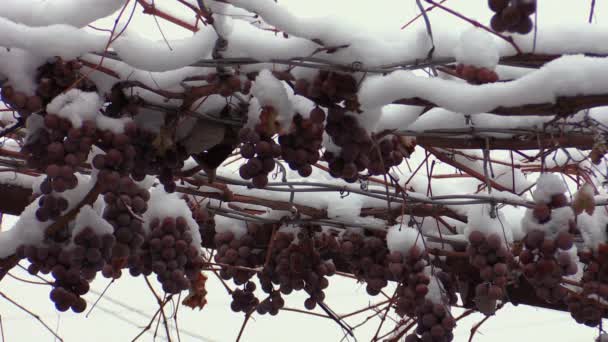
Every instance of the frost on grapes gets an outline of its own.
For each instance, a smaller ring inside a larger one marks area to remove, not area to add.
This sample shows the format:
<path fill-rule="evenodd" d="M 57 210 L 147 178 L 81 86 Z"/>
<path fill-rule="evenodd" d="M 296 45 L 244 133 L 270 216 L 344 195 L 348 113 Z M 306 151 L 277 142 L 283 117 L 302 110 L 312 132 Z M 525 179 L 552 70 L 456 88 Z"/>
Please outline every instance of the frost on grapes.
<path fill-rule="evenodd" d="M 417 229 L 397 224 L 389 228 L 386 237 L 387 246 L 390 252 L 399 252 L 403 255 L 407 255 L 412 247 L 416 246 L 420 251 L 424 251 L 425 247 L 423 237 Z"/>

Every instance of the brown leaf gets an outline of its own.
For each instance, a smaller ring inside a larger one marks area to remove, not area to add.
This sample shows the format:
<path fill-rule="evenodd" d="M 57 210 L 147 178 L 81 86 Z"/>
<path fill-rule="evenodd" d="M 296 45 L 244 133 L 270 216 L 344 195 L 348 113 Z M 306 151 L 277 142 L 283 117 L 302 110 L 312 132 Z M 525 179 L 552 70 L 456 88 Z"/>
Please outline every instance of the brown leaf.
<path fill-rule="evenodd" d="M 186 149 L 188 154 L 196 154 L 207 150 L 218 144 L 223 140 L 225 133 L 225 126 L 221 124 L 199 120 L 195 122 L 184 120 L 177 126 L 177 137 L 180 142 Z"/>
<path fill-rule="evenodd" d="M 572 206 L 575 213 L 577 215 L 581 214 L 584 210 L 587 214 L 592 215 L 595 209 L 594 191 L 590 184 L 586 183 L 576 193 L 572 202 Z"/>
<path fill-rule="evenodd" d="M 205 286 L 207 278 L 201 271 L 198 275 L 196 280 L 192 282 L 191 287 L 189 293 L 186 297 L 182 302 L 182 304 L 189 307 L 193 309 L 197 307 L 200 311 L 207 303 L 206 296 L 207 292 Z"/>

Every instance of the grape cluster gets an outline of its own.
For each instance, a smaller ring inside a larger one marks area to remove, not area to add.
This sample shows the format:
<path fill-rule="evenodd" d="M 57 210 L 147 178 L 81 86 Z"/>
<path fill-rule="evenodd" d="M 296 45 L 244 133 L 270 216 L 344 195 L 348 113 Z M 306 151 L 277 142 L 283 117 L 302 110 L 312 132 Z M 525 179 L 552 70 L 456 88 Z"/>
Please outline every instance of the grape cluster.
<path fill-rule="evenodd" d="M 192 217 L 197 223 L 199 227 L 199 232 L 201 236 L 201 242 L 208 241 L 213 241 L 216 233 L 215 230 L 215 222 L 214 215 L 210 212 L 206 208 L 202 207 L 195 202 L 187 199 L 189 197 L 185 197 L 187 203 L 192 213 Z M 205 245 L 200 247 L 206 247 Z"/>
<path fill-rule="evenodd" d="M 507 31 L 513 33 L 525 34 L 530 33 L 533 27 L 533 23 L 530 17 L 536 10 L 536 0 L 489 0 L 488 4 L 491 10 L 495 13 L 491 20 L 491 26 L 493 30 L 500 32 Z"/>
<path fill-rule="evenodd" d="M 153 219 L 149 228 L 150 232 L 143 247 L 144 252 L 141 257 L 143 265 L 143 273 L 147 275 L 153 272 L 157 275 L 157 279 L 162 285 L 163 290 L 167 293 L 175 294 L 187 289 L 190 287 L 190 283 L 195 280 L 203 267 L 204 261 L 199 251 L 201 246 L 194 245 L 192 233 L 187 221 L 184 217 L 166 217 L 161 220 L 157 218 Z"/>
<path fill-rule="evenodd" d="M 475 291 L 476 298 L 475 300 L 478 306 L 487 299 L 493 304 L 497 300 L 503 299 L 508 278 L 508 266 L 511 256 L 508 249 L 505 246 L 499 234 L 495 233 L 487 235 L 480 231 L 474 230 L 469 235 L 469 244 L 467 247 L 467 252 L 471 264 L 479 270 L 482 283 L 478 284 Z"/>
<path fill-rule="evenodd" d="M 70 258 L 72 266 L 78 266 L 84 279 L 89 281 L 93 280 L 97 272 L 102 270 L 106 260 L 110 260 L 113 247 L 115 243 L 115 237 L 111 234 L 97 235 L 92 227 L 86 227 L 74 236 L 74 247 L 66 252 L 71 254 Z"/>
<path fill-rule="evenodd" d="M 457 75 L 464 79 L 469 83 L 474 84 L 480 84 L 491 83 L 498 82 L 499 78 L 496 72 L 487 68 L 483 67 L 476 67 L 472 65 L 458 64 L 455 70 Z"/>
<path fill-rule="evenodd" d="M 132 171 L 131 172 L 132 176 L 135 180 L 140 181 L 144 179 L 146 175 L 158 175 L 158 179 L 164 187 L 165 191 L 171 193 L 175 191 L 176 185 L 174 178 L 175 172 L 183 168 L 184 162 L 189 156 L 185 147 L 178 143 L 173 143 L 168 145 L 164 141 L 163 132 L 158 134 L 141 129 L 134 129 L 132 141 L 135 148 L 135 157 Z"/>
<path fill-rule="evenodd" d="M 273 292 L 273 284 L 279 285 L 279 291 L 283 294 L 288 294 L 295 290 L 303 290 L 309 295 L 304 304 L 307 309 L 312 310 L 316 305 L 325 299 L 324 289 L 328 287 L 329 283 L 327 277 L 335 274 L 335 266 L 330 262 L 322 260 L 321 256 L 314 243 L 312 227 L 301 227 L 296 236 L 290 232 L 279 231 L 275 235 L 270 258 L 268 264 L 264 265 L 262 272 L 258 274 L 263 291 L 269 293 Z"/>
<path fill-rule="evenodd" d="M 455 328 L 455 321 L 446 305 L 442 303 L 436 303 L 428 299 L 423 299 L 424 303 L 417 308 L 416 313 L 417 326 L 415 332 L 407 336 L 405 340 L 407 342 L 424 342 L 428 341 L 435 342 L 445 342 L 452 341 L 454 337 L 452 330 Z"/>
<path fill-rule="evenodd" d="M 250 179 L 255 187 L 260 188 L 264 188 L 268 182 L 268 175 L 275 167 L 275 158 L 281 157 L 281 146 L 276 143 L 264 128 L 265 123 L 263 122 L 256 126 L 255 130 L 246 127 L 239 130 L 239 139 L 242 144 L 240 148 L 240 152 L 242 157 L 249 160 L 239 168 L 240 177 L 246 180 Z M 261 118 L 265 117 L 261 114 Z"/>
<path fill-rule="evenodd" d="M 258 304 L 256 308 L 257 313 L 261 315 L 269 314 L 273 316 L 277 315 L 280 309 L 284 307 L 285 302 L 281 295 L 281 292 L 277 291 L 272 291 L 269 296 Z M 308 298 L 307 301 L 311 301 Z"/>
<path fill-rule="evenodd" d="M 546 236 L 545 232 L 540 230 L 531 230 L 526 236 L 524 242 L 524 248 L 519 255 L 519 260 L 523 267 L 524 274 L 535 289 L 538 296 L 550 302 L 559 302 L 563 300 L 567 292 L 560 284 L 562 277 L 575 274 L 577 271 L 577 264 L 572 258 L 569 252 L 573 245 L 573 238 L 571 234 L 567 232 L 561 232 L 554 238 Z"/>
<path fill-rule="evenodd" d="M 357 82 L 353 76 L 346 74 L 325 71 L 321 70 L 315 77 L 312 82 L 305 79 L 297 79 L 294 86 L 295 93 L 313 99 L 317 103 L 324 106 L 330 106 L 344 101 L 345 106 L 351 110 L 356 110 L 359 106 L 356 95 L 358 90 L 357 87 Z"/>
<path fill-rule="evenodd" d="M 325 113 L 321 108 L 317 107 L 312 110 L 308 119 L 304 119 L 301 115 L 297 114 L 292 121 L 291 131 L 287 134 L 279 136 L 278 141 L 281 147 L 281 156 L 288 164 L 292 170 L 297 170 L 300 176 L 307 177 L 312 173 L 312 166 L 320 159 L 319 151 L 322 145 L 323 127 L 323 123 L 325 119 Z"/>
<path fill-rule="evenodd" d="M 330 175 L 336 178 L 341 178 L 348 182 L 353 183 L 359 178 L 359 172 L 363 171 L 369 167 L 371 163 L 370 157 L 371 155 L 370 151 L 373 143 L 371 138 L 364 128 L 360 126 L 356 117 L 352 115 L 347 115 L 343 108 L 335 107 L 330 107 L 328 113 L 326 127 L 326 131 L 334 143 L 341 148 L 339 153 L 332 152 L 326 150 L 323 156 L 328 163 L 329 171 Z"/>
<path fill-rule="evenodd" d="M 92 146 L 96 140 L 96 128 L 94 123 L 90 121 L 84 121 L 82 127 L 73 127 L 70 121 L 53 114 L 46 114 L 44 118 L 44 127 L 37 130 L 22 148 L 22 152 L 28 154 L 27 166 L 43 171 L 50 165 L 65 165 L 75 168 L 85 161 Z M 57 189 L 54 191 L 61 192 L 73 188 L 77 182 L 75 177 L 68 177 L 58 181 Z M 52 171 L 59 171 L 56 168 Z"/>
<path fill-rule="evenodd" d="M 582 292 L 578 293 L 570 293 L 566 299 L 566 303 L 572 316 L 578 323 L 593 327 L 598 326 L 606 312 L 605 308 L 598 302 L 598 299 L 602 301 L 608 300 L 608 244 L 599 244 L 597 251 L 590 253 L 581 253 L 581 259 L 586 265 L 581 281 L 583 285 Z"/>
<path fill-rule="evenodd" d="M 396 251 L 391 252 L 387 257 L 387 262 L 388 270 L 392 279 L 400 283 L 397 290 L 396 313 L 401 316 L 412 316 L 416 313 L 416 308 L 424 304 L 424 299 L 429 290 L 428 287 L 430 280 L 429 276 L 425 273 L 425 268 L 428 264 L 424 258 L 426 254 L 417 247 L 413 246 L 406 255 Z"/>
<path fill-rule="evenodd" d="M 37 85 L 36 93 L 42 100 L 43 107 L 54 98 L 65 91 L 70 87 L 73 87 L 85 91 L 95 91 L 96 88 L 93 82 L 83 76 L 80 71 L 82 64 L 76 60 L 64 61 L 61 57 L 56 57 L 51 61 L 43 65 L 38 68 L 36 77 Z"/>
<path fill-rule="evenodd" d="M 147 205 L 150 195 L 148 191 L 139 187 L 129 176 L 123 176 L 105 180 L 108 182 L 103 193 L 106 206 L 103 213 L 103 218 L 111 224 L 114 229 L 114 234 L 116 241 L 112 251 L 111 263 L 105 265 L 102 272 L 105 277 L 119 278 L 121 274 L 121 269 L 129 265 L 137 265 L 139 261 L 138 252 L 144 241 L 145 234 L 142 221 L 139 215 L 143 214 L 147 209 Z"/>
<path fill-rule="evenodd" d="M 366 237 L 354 232 L 347 232 L 341 237 L 340 249 L 341 253 L 349 264 L 349 268 L 357 278 L 366 282 L 366 290 L 368 294 L 375 296 L 379 294 L 383 288 L 388 285 L 387 276 L 388 271 L 385 265 L 388 254 L 388 250 L 385 243 L 381 238 L 374 236 Z"/>
<path fill-rule="evenodd" d="M 15 90 L 11 85 L 3 85 L 0 94 L 2 101 L 10 107 L 15 110 L 19 112 L 22 117 L 27 117 L 29 114 L 38 112 L 43 109 L 43 104 L 41 96 L 33 95 L 29 96 L 25 93 L 20 91 Z"/>
<path fill-rule="evenodd" d="M 89 291 L 89 283 L 81 274 L 81 261 L 74 257 L 74 253 L 64 249 L 63 251 L 60 245 L 55 244 L 50 246 L 32 246 L 34 245 L 20 246 L 17 250 L 17 255 L 21 258 L 26 258 L 31 263 L 28 267 L 28 272 L 33 275 L 39 272 L 46 274 L 51 274 L 56 281 L 52 284 L 53 288 L 50 293 L 50 298 L 55 304 L 57 310 L 63 312 L 71 308 L 74 312 L 78 313 L 83 312 L 86 308 L 86 302 L 81 296 L 85 294 Z"/>
<path fill-rule="evenodd" d="M 3 85 L 0 95 L 3 101 L 18 112 L 22 117 L 26 117 L 30 114 L 42 111 L 51 100 L 71 86 L 86 91 L 91 91 L 95 90 L 94 84 L 89 80 L 83 77 L 79 71 L 81 65 L 77 60 L 65 61 L 58 57 L 52 61 L 47 63 L 38 68 L 36 78 L 37 86 L 35 94 L 29 95 L 24 92 L 17 90 L 9 84 Z M 76 83 L 77 79 L 80 82 Z"/>
<path fill-rule="evenodd" d="M 235 312 L 242 312 L 247 314 L 255 310 L 260 302 L 254 294 L 256 287 L 255 283 L 251 282 L 247 282 L 243 289 L 238 288 L 233 291 L 231 295 L 232 296 L 231 309 Z"/>
<path fill-rule="evenodd" d="M 214 257 L 214 260 L 223 265 L 219 275 L 226 280 L 233 279 L 235 284 L 240 285 L 247 283 L 256 273 L 239 267 L 246 267 L 251 268 L 256 267 L 264 262 L 265 255 L 262 250 L 256 247 L 256 241 L 252 234 L 256 228 L 253 227 L 248 229 L 247 233 L 237 238 L 232 231 L 227 231 L 215 234 L 214 240 L 217 252 Z"/>
<path fill-rule="evenodd" d="M 378 141 L 369 152 L 369 158 L 370 162 L 368 168 L 369 175 L 382 175 L 388 173 L 391 167 L 398 166 L 403 161 L 404 157 L 408 157 L 412 151 L 406 148 L 401 142 L 401 138 L 395 135 L 391 135 Z"/>
<path fill-rule="evenodd" d="M 100 170 L 98 177 L 101 185 L 112 184 L 112 180 L 128 174 L 132 169 L 134 165 L 134 160 L 137 154 L 135 148 L 132 144 L 132 140 L 136 133 L 136 129 L 133 123 L 127 123 L 125 126 L 125 133 L 114 133 L 110 131 L 102 131 L 99 145 L 105 152 L 105 154 L 96 154 L 92 161 L 93 167 Z"/>

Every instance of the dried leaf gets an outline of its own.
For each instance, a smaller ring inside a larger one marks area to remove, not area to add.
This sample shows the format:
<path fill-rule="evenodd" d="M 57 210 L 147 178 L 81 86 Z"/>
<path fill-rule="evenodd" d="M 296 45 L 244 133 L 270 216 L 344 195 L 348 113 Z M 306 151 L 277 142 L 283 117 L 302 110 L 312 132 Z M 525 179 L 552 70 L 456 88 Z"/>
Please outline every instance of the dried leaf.
<path fill-rule="evenodd" d="M 197 278 L 192 284 L 189 293 L 186 297 L 182 302 L 182 304 L 189 307 L 193 309 L 197 307 L 200 311 L 207 303 L 206 296 L 207 292 L 205 287 L 207 278 L 202 272 L 198 274 Z"/>
<path fill-rule="evenodd" d="M 223 140 L 226 130 L 224 125 L 206 121 L 199 120 L 193 124 L 190 121 L 191 128 L 186 136 L 181 139 L 180 142 L 186 149 L 189 154 L 196 154 L 205 151 L 218 144 Z M 185 130 L 179 124 L 177 129 L 178 133 Z"/>
<path fill-rule="evenodd" d="M 586 183 L 578 190 L 574 197 L 572 204 L 573 209 L 576 215 L 581 214 L 584 210 L 588 215 L 593 215 L 595 208 L 594 192 L 592 186 L 590 184 Z"/>

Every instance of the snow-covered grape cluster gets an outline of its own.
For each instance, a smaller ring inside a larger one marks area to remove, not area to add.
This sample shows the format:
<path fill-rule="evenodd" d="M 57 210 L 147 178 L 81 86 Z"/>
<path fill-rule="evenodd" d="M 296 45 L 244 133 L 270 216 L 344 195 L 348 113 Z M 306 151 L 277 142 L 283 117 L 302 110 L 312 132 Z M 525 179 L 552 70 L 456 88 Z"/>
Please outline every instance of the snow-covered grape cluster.
<path fill-rule="evenodd" d="M 576 273 L 578 268 L 576 261 L 571 253 L 573 245 L 573 238 L 571 234 L 567 232 L 561 232 L 555 237 L 547 236 L 545 232 L 540 230 L 531 230 L 526 236 L 524 242 L 524 248 L 519 255 L 519 260 L 523 267 L 524 274 L 534 287 L 538 296 L 550 302 L 562 302 L 566 295 L 566 291 L 561 285 L 562 277 L 572 275 Z"/>
<path fill-rule="evenodd" d="M 151 272 L 155 273 L 165 292 L 173 295 L 189 288 L 192 280 L 194 281 L 203 267 L 204 261 L 199 251 L 201 247 L 193 244 L 192 229 L 198 229 L 198 227 L 189 227 L 188 222 L 184 217 L 168 217 L 161 218 L 154 218 L 148 227 L 149 233 L 142 248 L 143 252 L 140 257 L 143 266 L 142 273 L 147 275 Z"/>
<path fill-rule="evenodd" d="M 480 307 L 487 300 L 494 302 L 503 299 L 508 278 L 509 265 L 511 261 L 511 254 L 503 242 L 504 239 L 499 234 L 495 233 L 487 235 L 480 231 L 474 230 L 468 235 L 469 243 L 467 250 L 471 265 L 478 269 L 482 282 L 476 286 L 475 293 L 475 300 L 481 312 L 487 311 Z M 489 312 L 494 311 L 490 307 Z M 495 305 L 491 304 L 492 308 Z"/>

